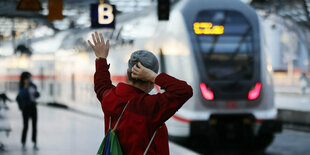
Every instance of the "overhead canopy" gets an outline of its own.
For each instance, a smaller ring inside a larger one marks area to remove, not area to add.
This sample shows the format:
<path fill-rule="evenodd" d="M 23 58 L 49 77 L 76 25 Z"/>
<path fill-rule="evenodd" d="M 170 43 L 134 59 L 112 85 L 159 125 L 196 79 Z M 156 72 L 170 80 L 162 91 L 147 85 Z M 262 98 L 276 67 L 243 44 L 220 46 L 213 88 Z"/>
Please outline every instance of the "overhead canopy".
<path fill-rule="evenodd" d="M 310 0 L 252 0 L 250 3 L 253 7 L 260 10 L 264 10 L 267 14 L 266 15 L 272 14 L 276 14 L 282 17 L 290 19 L 296 23 L 300 25 L 305 27 L 310 28 Z"/>

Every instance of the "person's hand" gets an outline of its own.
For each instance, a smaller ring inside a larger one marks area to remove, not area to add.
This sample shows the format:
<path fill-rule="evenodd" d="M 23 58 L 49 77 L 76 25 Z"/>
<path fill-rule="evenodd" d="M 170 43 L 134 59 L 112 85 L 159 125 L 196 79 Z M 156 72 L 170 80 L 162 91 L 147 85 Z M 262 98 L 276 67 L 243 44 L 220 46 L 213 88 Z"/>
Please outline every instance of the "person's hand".
<path fill-rule="evenodd" d="M 89 39 L 88 42 L 90 46 L 91 46 L 94 51 L 96 56 L 101 58 L 107 58 L 109 51 L 109 40 L 105 41 L 107 42 L 105 43 L 102 33 L 99 33 L 99 36 L 97 32 L 96 32 L 92 34 L 92 37 L 94 44 L 91 43 Z M 100 39 L 99 37 L 100 35 Z"/>
<path fill-rule="evenodd" d="M 137 63 L 139 64 L 137 64 L 132 67 L 132 75 L 131 73 L 132 78 L 139 79 L 145 81 L 149 81 L 154 83 L 157 76 L 157 74 L 153 71 L 145 67 L 139 62 Z"/>

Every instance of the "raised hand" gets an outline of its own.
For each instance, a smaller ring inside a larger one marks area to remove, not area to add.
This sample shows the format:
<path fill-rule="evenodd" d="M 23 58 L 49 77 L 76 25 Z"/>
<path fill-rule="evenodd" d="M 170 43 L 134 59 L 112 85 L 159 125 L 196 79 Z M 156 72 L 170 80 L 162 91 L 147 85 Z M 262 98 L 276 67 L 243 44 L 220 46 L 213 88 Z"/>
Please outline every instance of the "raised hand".
<path fill-rule="evenodd" d="M 132 75 L 131 73 L 132 78 L 139 79 L 145 81 L 149 81 L 154 83 L 157 76 L 157 74 L 153 71 L 145 67 L 139 62 L 137 63 L 139 64 L 137 64 L 132 67 Z"/>
<path fill-rule="evenodd" d="M 109 40 L 105 41 L 107 42 L 105 43 L 102 33 L 99 33 L 99 36 L 97 32 L 96 32 L 92 34 L 92 38 L 94 43 L 93 45 L 90 40 L 88 40 L 88 44 L 91 46 L 94 51 L 96 56 L 101 58 L 106 58 L 108 57 L 109 49 Z M 99 37 L 100 35 L 100 39 Z"/>

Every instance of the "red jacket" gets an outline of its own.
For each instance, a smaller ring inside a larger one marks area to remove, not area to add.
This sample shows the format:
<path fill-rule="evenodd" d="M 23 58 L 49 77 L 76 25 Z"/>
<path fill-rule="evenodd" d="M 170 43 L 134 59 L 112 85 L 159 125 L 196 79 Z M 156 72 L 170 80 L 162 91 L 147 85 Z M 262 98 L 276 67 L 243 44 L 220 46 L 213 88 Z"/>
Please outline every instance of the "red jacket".
<path fill-rule="evenodd" d="M 106 59 L 100 59 L 96 61 L 96 72 L 94 76 L 94 81 L 95 85 L 94 88 L 98 99 L 101 103 L 105 118 L 105 131 L 107 132 L 109 125 L 109 117 L 112 117 L 112 128 L 113 128 L 123 109 L 127 102 L 130 101 L 122 117 L 116 130 L 124 154 L 135 155 L 143 154 L 153 134 L 157 128 L 159 128 L 153 141 L 148 151 L 148 154 L 156 154 L 165 155 L 169 154 L 168 137 L 167 128 L 164 121 L 168 120 L 192 95 L 192 88 L 186 82 L 179 80 L 164 73 L 158 75 L 155 80 L 155 84 L 159 85 L 163 89 L 167 92 L 150 95 L 144 92 L 139 89 L 124 83 L 119 83 L 117 87 L 113 86 L 111 80 L 110 81 L 109 65 L 107 65 Z"/>

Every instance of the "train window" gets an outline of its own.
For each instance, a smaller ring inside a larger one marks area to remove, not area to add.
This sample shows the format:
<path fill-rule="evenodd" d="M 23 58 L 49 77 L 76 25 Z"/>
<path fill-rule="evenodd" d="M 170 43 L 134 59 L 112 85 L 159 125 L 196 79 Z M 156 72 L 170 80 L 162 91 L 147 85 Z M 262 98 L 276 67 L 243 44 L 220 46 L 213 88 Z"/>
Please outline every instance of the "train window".
<path fill-rule="evenodd" d="M 76 98 L 76 93 L 75 95 L 76 92 L 75 87 L 76 89 L 75 80 L 75 74 L 72 74 L 71 77 L 71 98 L 74 102 Z"/>
<path fill-rule="evenodd" d="M 246 19 L 241 13 L 234 11 L 213 10 L 211 11 L 203 11 L 198 14 L 196 22 L 199 23 L 207 22 L 208 23 L 212 23 L 212 25 L 219 25 L 224 27 L 224 31 L 223 34 L 195 34 L 196 40 L 199 46 L 199 50 L 204 62 L 207 74 L 211 80 L 224 80 L 233 79 L 250 80 L 252 77 L 253 63 L 254 65 L 253 58 L 254 54 L 253 45 L 253 32 L 252 27 Z"/>
<path fill-rule="evenodd" d="M 0 92 L 5 91 L 5 87 L 3 82 L 0 82 Z"/>
<path fill-rule="evenodd" d="M 19 89 L 19 82 L 17 81 L 7 81 L 5 84 L 5 90 L 12 92 L 17 92 Z"/>
<path fill-rule="evenodd" d="M 50 87 L 49 92 L 50 96 L 54 96 L 54 84 L 52 83 L 50 83 L 49 89 Z"/>
<path fill-rule="evenodd" d="M 61 97 L 62 95 L 61 89 L 62 91 L 62 86 L 60 82 L 58 82 L 57 85 L 57 91 L 58 95 L 57 93 L 58 97 Z"/>
<path fill-rule="evenodd" d="M 40 67 L 40 82 L 41 90 L 44 90 L 45 88 L 45 83 L 46 79 L 45 81 L 43 77 L 44 77 L 44 68 L 42 67 Z"/>

